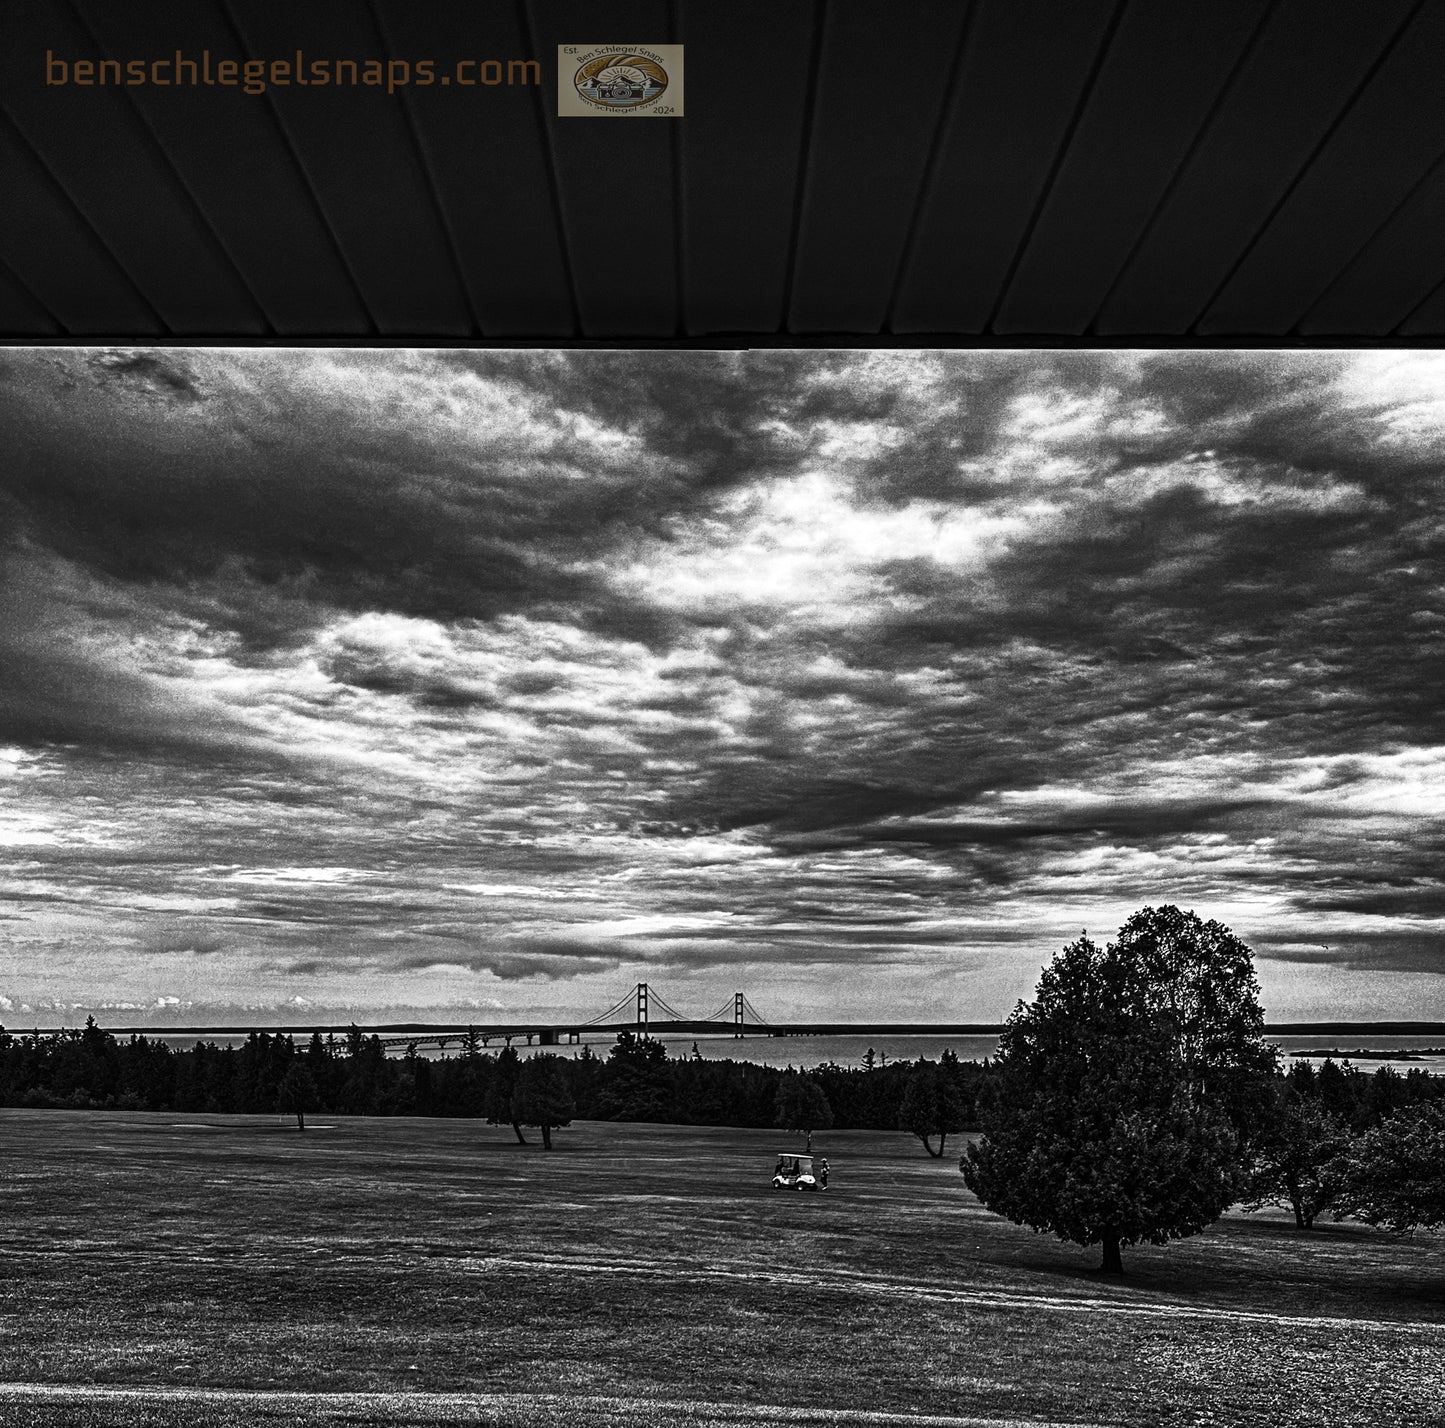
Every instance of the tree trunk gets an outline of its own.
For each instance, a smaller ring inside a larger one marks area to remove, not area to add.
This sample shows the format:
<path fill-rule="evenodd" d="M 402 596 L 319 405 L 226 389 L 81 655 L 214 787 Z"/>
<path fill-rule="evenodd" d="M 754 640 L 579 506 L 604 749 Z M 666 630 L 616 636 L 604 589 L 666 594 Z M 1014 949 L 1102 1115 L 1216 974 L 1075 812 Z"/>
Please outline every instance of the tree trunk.
<path fill-rule="evenodd" d="M 1301 1201 L 1297 1198 L 1292 1201 L 1292 1206 L 1297 1229 L 1304 1229 L 1309 1228 L 1304 1212 Z"/>
<path fill-rule="evenodd" d="M 946 1144 L 946 1132 L 939 1132 L 939 1148 L 937 1158 L 943 1158 Z"/>
<path fill-rule="evenodd" d="M 1103 1258 L 1101 1266 L 1101 1271 L 1106 1274 L 1123 1275 L 1120 1241 L 1116 1234 L 1106 1232 L 1102 1240 Z"/>
<path fill-rule="evenodd" d="M 519 1123 L 513 1120 L 512 1125 L 518 1142 L 521 1144 L 527 1144 Z"/>
<path fill-rule="evenodd" d="M 544 1123 L 541 1127 L 544 1149 L 548 1151 L 552 1150 L 551 1131 L 551 1127 Z"/>
<path fill-rule="evenodd" d="M 304 1117 L 304 1111 L 298 1108 L 297 1112 L 298 1126 L 298 1130 L 304 1132 L 305 1128 Z"/>

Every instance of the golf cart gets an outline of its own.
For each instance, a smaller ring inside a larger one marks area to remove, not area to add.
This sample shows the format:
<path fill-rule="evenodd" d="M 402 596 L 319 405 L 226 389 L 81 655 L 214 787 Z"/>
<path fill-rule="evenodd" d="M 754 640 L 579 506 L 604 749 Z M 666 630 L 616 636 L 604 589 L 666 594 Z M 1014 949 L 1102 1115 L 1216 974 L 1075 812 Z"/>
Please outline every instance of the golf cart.
<path fill-rule="evenodd" d="M 785 1153 L 779 1156 L 771 1184 L 776 1189 L 791 1188 L 801 1191 L 814 1191 L 827 1188 L 828 1170 L 826 1157 Z"/>

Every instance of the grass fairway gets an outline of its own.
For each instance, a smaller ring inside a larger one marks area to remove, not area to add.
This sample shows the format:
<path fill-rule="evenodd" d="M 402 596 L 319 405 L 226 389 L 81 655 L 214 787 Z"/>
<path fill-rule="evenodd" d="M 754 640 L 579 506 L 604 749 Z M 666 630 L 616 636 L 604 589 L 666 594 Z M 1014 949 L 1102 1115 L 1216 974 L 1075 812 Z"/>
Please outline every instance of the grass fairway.
<path fill-rule="evenodd" d="M 1229 1216 L 1205 1235 L 1164 1248 L 1127 1250 L 1122 1284 L 1095 1275 L 1097 1257 L 986 1214 L 964 1188 L 954 1157 L 932 1162 L 903 1134 L 831 1133 L 818 1140 L 834 1166 L 827 1193 L 772 1192 L 767 1183 L 781 1133 L 587 1123 L 560 1132 L 551 1155 L 478 1122 L 322 1117 L 303 1134 L 271 1120 L 168 1114 L 0 1111 L 0 1424 L 17 1425 L 480 1423 L 493 1424 L 1017 1423 L 1425 1428 L 1445 1420 L 1445 1237 L 1400 1242 L 1359 1226 L 1329 1224 L 1306 1236 L 1277 1216 Z"/>

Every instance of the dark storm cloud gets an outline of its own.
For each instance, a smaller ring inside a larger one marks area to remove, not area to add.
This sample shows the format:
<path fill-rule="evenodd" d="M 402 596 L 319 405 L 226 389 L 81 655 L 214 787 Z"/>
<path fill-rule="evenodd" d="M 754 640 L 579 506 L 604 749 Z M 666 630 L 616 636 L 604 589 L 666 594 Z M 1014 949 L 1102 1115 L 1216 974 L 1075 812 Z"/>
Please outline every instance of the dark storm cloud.
<path fill-rule="evenodd" d="M 785 404 L 785 393 L 761 389 L 730 356 L 546 355 L 509 360 L 435 354 L 409 358 L 415 381 L 434 383 L 427 403 L 377 412 L 354 387 L 395 373 L 381 354 L 336 354 L 319 379 L 290 383 L 296 360 L 227 362 L 203 385 L 180 356 L 110 352 L 78 364 L 29 364 L 8 424 L 11 458 L 0 478 L 20 526 L 36 543 L 115 580 L 174 586 L 170 599 L 266 648 L 313 627 L 317 603 L 428 616 L 489 618 L 517 608 L 574 613 L 599 630 L 655 640 L 669 622 L 577 569 L 577 560 L 697 510 L 710 494 L 764 475 L 798 452 L 767 429 L 768 414 Z M 184 398 L 187 411 L 134 409 L 136 390 Z M 463 438 L 445 445 L 437 430 Z"/>
<path fill-rule="evenodd" d="M 59 594 L 47 586 L 55 567 L 13 544 L 7 551 L 0 535 L 0 738 L 24 743 L 78 743 L 144 755 L 160 751 L 191 757 L 278 758 L 283 754 L 262 727 L 180 682 L 137 670 L 122 649 L 97 636 L 91 625 L 104 593 L 82 590 Z M 128 601 L 115 600 L 113 610 L 126 611 Z"/>
<path fill-rule="evenodd" d="M 627 957 L 626 952 L 558 937 L 524 938 L 490 947 L 457 947 L 432 951 L 405 952 L 400 957 L 387 960 L 391 970 L 423 970 L 431 968 L 460 967 L 474 973 L 489 973 L 503 982 L 535 977 L 552 981 L 616 970 Z"/>
<path fill-rule="evenodd" d="M 1348 931 L 1337 943 L 1279 947 L 1261 938 L 1258 950 L 1264 955 L 1309 966 L 1319 966 L 1361 971 L 1412 973 L 1436 976 L 1445 975 L 1445 931 L 1377 931 L 1356 929 Z"/>
<path fill-rule="evenodd" d="M 138 942 L 141 951 L 156 955 L 184 954 L 205 957 L 210 957 L 235 949 L 235 940 L 231 935 L 210 923 L 172 919 L 165 924 L 149 930 Z"/>
<path fill-rule="evenodd" d="M 1176 838 L 1188 833 L 1237 823 L 1242 815 L 1255 815 L 1276 805 L 1264 799 L 1186 800 L 1130 806 L 1123 801 L 1072 812 L 1070 817 L 1047 821 L 989 822 L 964 819 L 917 820 L 904 818 L 869 823 L 813 824 L 819 838 L 791 831 L 800 825 L 779 818 L 772 823 L 782 834 L 775 839 L 778 846 L 795 851 L 904 843 L 933 847 L 1005 848 L 1042 839 L 1069 841 L 1101 834 L 1138 841 L 1156 837 Z M 815 816 L 823 816 L 826 806 L 815 810 Z M 901 811 L 895 807 L 886 807 L 889 814 Z"/>
<path fill-rule="evenodd" d="M 925 926 L 864 924 L 853 926 L 830 925 L 824 930 L 775 918 L 770 921 L 760 919 L 750 924 L 745 931 L 733 925 L 693 931 L 680 938 L 675 932 L 663 931 L 639 935 L 639 949 L 649 940 L 668 943 L 661 957 L 675 960 L 683 955 L 677 948 L 686 947 L 695 953 L 708 944 L 724 944 L 720 957 L 736 956 L 740 942 L 746 944 L 749 933 L 755 940 L 754 955 L 784 958 L 804 947 L 827 952 L 826 961 L 853 961 L 881 948 L 957 945 L 960 937 L 956 929 Z"/>
<path fill-rule="evenodd" d="M 123 350 L 101 351 L 89 357 L 88 364 L 97 381 L 110 384 L 162 400 L 189 402 L 201 399 L 202 390 L 183 353 L 138 352 Z"/>
<path fill-rule="evenodd" d="M 451 473 L 419 490 L 408 485 L 409 442 L 348 442 L 337 412 L 314 411 L 314 426 L 266 413 L 258 429 L 229 430 L 227 417 L 211 418 L 202 403 L 192 441 L 164 439 L 141 427 L 91 441 L 85 427 L 57 432 L 40 409 L 16 427 L 7 481 L 23 512 L 23 528 L 33 541 L 113 580 L 146 587 L 171 585 L 175 604 L 230 627 L 261 647 L 284 642 L 315 625 L 317 603 L 364 609 L 378 606 L 415 613 L 495 613 L 521 600 L 577 594 L 577 583 L 555 568 L 540 571 L 497 530 L 457 521 L 453 502 L 463 495 L 465 473 Z M 97 428 L 116 415 L 103 394 L 91 398 Z M 495 460 L 522 454 L 503 442 Z M 466 495 L 486 495 L 480 481 Z"/>
<path fill-rule="evenodd" d="M 858 824 L 859 820 L 871 817 L 921 812 L 938 806 L 960 802 L 965 795 L 962 790 L 915 791 L 904 788 L 885 788 L 825 782 L 803 788 L 792 788 L 776 804 L 741 808 L 719 820 L 719 826 L 724 829 L 764 826 L 784 835 Z"/>
<path fill-rule="evenodd" d="M 1297 901 L 1303 909 L 1321 912 L 1338 912 L 1371 916 L 1414 916 L 1445 919 L 1445 884 L 1432 883 L 1425 885 L 1408 885 L 1363 889 L 1346 893 L 1301 896 Z"/>
<path fill-rule="evenodd" d="M 920 936 L 910 939 L 883 928 L 876 942 L 837 940 L 831 937 L 798 935 L 773 941 L 688 940 L 657 949 L 646 964 L 657 971 L 684 975 L 729 969 L 757 969 L 765 975 L 771 970 L 802 968 L 815 975 L 840 975 L 872 968 L 898 969 L 911 965 L 931 967 L 939 971 L 958 972 L 981 966 L 986 955 L 987 938 L 970 939 L 984 946 L 960 947 L 958 937 Z M 1001 946 L 1016 942 L 1016 928 L 1007 940 L 999 939 Z"/>

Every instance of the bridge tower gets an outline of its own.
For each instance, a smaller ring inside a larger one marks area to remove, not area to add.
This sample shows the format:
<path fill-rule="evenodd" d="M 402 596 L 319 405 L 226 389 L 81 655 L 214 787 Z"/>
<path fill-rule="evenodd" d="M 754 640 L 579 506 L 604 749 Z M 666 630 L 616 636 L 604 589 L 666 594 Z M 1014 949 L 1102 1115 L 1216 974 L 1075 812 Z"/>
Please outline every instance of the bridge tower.
<path fill-rule="evenodd" d="M 637 1010 L 637 1025 L 639 1035 L 646 1035 L 648 1030 L 649 1000 L 649 990 L 647 982 L 640 982 L 636 987 Z"/>
<path fill-rule="evenodd" d="M 744 1008 L 745 1000 L 743 991 L 737 991 L 734 995 L 733 1017 L 734 1023 L 734 1039 L 742 1039 L 744 1035 L 744 1023 L 745 1017 Z"/>

